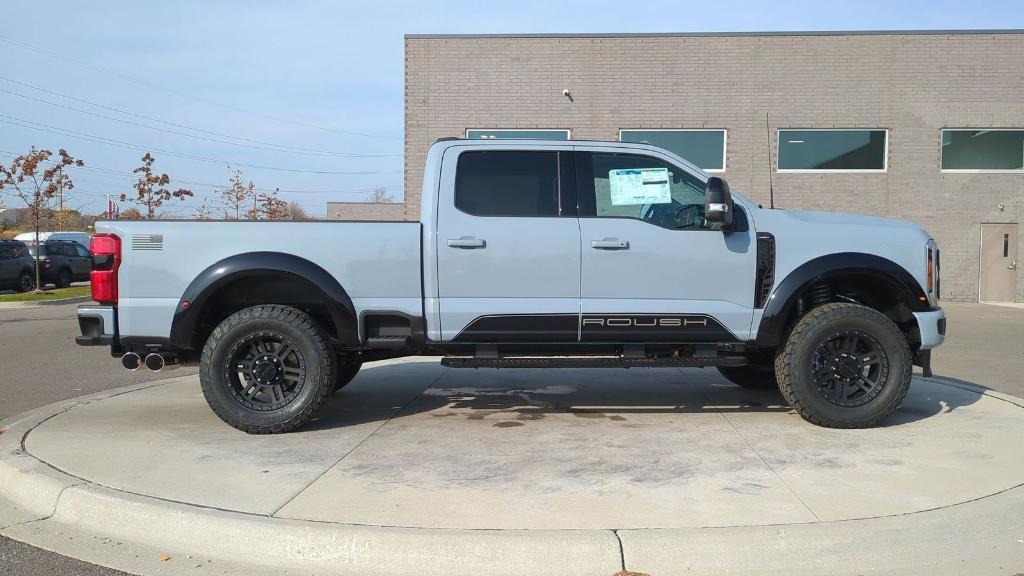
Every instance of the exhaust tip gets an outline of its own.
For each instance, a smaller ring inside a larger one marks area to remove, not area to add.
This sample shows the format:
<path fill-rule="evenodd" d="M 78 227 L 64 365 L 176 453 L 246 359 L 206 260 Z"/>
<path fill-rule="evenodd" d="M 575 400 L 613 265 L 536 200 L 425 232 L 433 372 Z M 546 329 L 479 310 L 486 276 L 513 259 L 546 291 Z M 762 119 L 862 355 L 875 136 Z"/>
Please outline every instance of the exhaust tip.
<path fill-rule="evenodd" d="M 165 367 L 165 361 L 162 355 L 156 353 L 152 353 L 147 355 L 144 362 L 146 367 L 153 372 L 159 372 Z"/>
<path fill-rule="evenodd" d="M 135 371 L 140 367 L 141 363 L 141 359 L 138 354 L 132 352 L 128 352 L 123 355 L 121 359 L 122 365 L 126 370 L 131 371 Z"/>

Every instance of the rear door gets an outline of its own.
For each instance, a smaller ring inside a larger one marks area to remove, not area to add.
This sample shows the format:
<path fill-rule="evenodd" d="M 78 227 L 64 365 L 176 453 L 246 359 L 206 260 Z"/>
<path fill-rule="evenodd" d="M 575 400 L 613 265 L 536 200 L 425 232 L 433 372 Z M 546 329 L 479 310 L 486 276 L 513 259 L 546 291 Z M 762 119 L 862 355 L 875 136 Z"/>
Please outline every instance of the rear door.
<path fill-rule="evenodd" d="M 582 151 L 576 156 L 582 248 L 582 342 L 618 341 L 720 342 L 749 339 L 753 311 L 756 245 L 753 229 L 738 202 L 735 231 L 724 233 L 717 224 L 704 221 L 704 178 L 653 152 L 623 154 L 596 150 Z"/>
<path fill-rule="evenodd" d="M 580 294 L 580 243 L 576 209 L 574 174 L 571 147 L 519 148 L 508 145 L 485 149 L 472 146 L 447 148 L 443 157 L 437 214 L 436 251 L 441 340 L 458 342 L 575 342 L 578 338 Z"/>
<path fill-rule="evenodd" d="M 19 270 L 19 261 L 15 258 L 13 245 L 8 244 L 4 244 L 0 246 L 0 290 L 7 289 L 14 281 Z"/>
<path fill-rule="evenodd" d="M 89 275 L 91 271 L 92 263 L 91 253 L 79 243 L 73 241 L 70 245 L 74 254 L 72 267 L 73 273 L 76 277 L 84 277 Z"/>

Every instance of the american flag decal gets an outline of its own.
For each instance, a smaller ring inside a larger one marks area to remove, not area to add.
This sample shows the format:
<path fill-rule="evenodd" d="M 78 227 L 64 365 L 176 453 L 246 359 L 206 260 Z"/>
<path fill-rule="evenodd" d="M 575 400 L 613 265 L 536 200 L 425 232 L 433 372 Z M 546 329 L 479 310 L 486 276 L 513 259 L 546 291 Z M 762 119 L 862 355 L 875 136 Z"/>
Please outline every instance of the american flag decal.
<path fill-rule="evenodd" d="M 163 234 L 133 234 L 131 237 L 131 246 L 132 250 L 163 250 Z"/>

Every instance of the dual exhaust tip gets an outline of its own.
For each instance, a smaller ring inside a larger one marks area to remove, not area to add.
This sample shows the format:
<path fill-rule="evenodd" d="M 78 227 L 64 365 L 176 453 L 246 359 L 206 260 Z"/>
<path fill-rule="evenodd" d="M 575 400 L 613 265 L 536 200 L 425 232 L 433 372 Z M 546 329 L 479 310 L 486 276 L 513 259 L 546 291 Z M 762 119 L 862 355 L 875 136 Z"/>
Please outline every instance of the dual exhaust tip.
<path fill-rule="evenodd" d="M 134 352 L 128 352 L 123 355 L 121 359 L 122 365 L 127 371 L 135 371 L 144 365 L 150 372 L 159 372 L 166 369 L 171 369 L 176 367 L 180 364 L 180 360 L 175 356 L 165 356 L 159 353 L 151 353 L 146 355 L 144 359 L 138 354 Z"/>

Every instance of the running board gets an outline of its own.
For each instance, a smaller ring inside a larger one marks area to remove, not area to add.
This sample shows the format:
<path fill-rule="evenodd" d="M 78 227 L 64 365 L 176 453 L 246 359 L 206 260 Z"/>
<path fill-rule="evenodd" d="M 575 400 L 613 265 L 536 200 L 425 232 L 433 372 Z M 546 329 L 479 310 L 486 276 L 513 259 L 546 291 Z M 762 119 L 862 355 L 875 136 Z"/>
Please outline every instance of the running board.
<path fill-rule="evenodd" d="M 541 358 L 525 357 L 493 358 L 463 357 L 444 357 L 441 361 L 441 365 L 453 368 L 619 368 L 642 367 L 694 367 L 717 366 L 740 366 L 748 364 L 746 357 L 734 356 L 699 358 L 694 357 L 666 358 L 582 357 Z"/>

